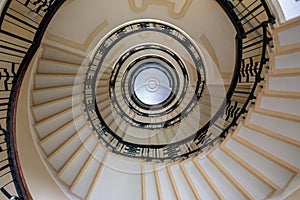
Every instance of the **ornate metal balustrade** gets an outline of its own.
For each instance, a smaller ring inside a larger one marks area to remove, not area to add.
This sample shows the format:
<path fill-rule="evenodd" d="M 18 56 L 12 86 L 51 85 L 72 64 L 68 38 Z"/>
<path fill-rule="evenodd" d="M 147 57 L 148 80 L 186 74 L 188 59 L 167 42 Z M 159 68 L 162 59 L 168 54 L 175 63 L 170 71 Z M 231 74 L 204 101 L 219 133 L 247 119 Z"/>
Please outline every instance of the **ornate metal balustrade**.
<path fill-rule="evenodd" d="M 197 132 L 186 138 L 169 144 L 155 145 L 135 144 L 125 140 L 114 133 L 102 118 L 101 114 L 97 109 L 96 101 L 91 100 L 96 96 L 89 92 L 89 98 L 89 108 L 94 108 L 87 111 L 88 117 L 97 113 L 98 119 L 96 124 L 91 123 L 103 144 L 114 152 L 125 156 L 143 159 L 147 161 L 172 161 L 191 156 L 192 154 L 205 151 L 219 142 L 228 134 L 229 130 L 234 128 L 246 112 L 249 105 L 255 98 L 255 94 L 259 84 L 263 79 L 262 70 L 267 64 L 268 60 L 266 52 L 267 46 L 272 39 L 267 31 L 268 25 L 274 23 L 274 18 L 271 14 L 265 1 L 261 0 L 249 0 L 245 1 L 225 0 L 216 0 L 224 10 L 232 22 L 237 32 L 236 39 L 236 66 L 231 84 L 222 105 L 217 112 L 207 124 L 200 128 Z M 104 49 L 100 47 L 97 52 L 87 72 L 87 78 L 94 77 L 92 82 L 87 80 L 88 83 L 96 82 L 96 76 L 93 75 L 95 67 L 102 68 L 98 64 L 105 55 L 102 51 Z M 157 128 L 156 124 L 146 124 L 130 121 L 130 123 L 141 128 Z M 147 24 L 142 25 L 139 24 L 131 28 L 134 32 L 149 26 L 145 25 Z M 164 31 L 168 33 L 170 28 L 161 25 L 161 30 L 156 30 L 160 32 Z M 129 117 L 124 114 L 119 114 L 124 121 L 129 121 Z M 88 85 L 85 91 L 95 90 L 92 85 Z M 189 105 L 183 110 L 192 111 L 193 105 Z M 168 120 L 166 124 L 162 122 L 158 128 L 164 128 L 168 124 Z M 195 92 L 195 99 L 199 100 L 201 95 L 199 97 Z M 117 112 L 123 110 L 120 108 L 116 108 Z M 114 86 L 116 83 L 112 81 L 111 85 Z M 111 104 L 115 104 L 116 100 L 114 99 Z M 181 118 L 173 123 L 180 122 Z M 134 30 L 138 26 L 138 30 Z"/>
<path fill-rule="evenodd" d="M 19 162 L 15 140 L 15 117 L 17 100 L 21 83 L 27 68 L 31 60 L 39 46 L 44 32 L 51 19 L 58 9 L 64 2 L 64 0 L 8 0 L 3 8 L 0 19 L 0 184 L 1 198 L 5 197 L 8 199 L 32 199 L 24 182 Z"/>
<path fill-rule="evenodd" d="M 224 102 L 225 107 L 221 108 L 213 118 L 193 136 L 178 143 L 165 146 L 138 146 L 120 141 L 116 142 L 112 138 L 108 144 L 113 151 L 118 148 L 123 150 L 118 153 L 133 157 L 137 157 L 152 160 L 174 160 L 189 156 L 202 151 L 218 142 L 227 135 L 228 131 L 235 126 L 243 114 L 246 113 L 249 105 L 255 98 L 255 92 L 261 80 L 263 80 L 262 73 L 263 68 L 267 65 L 268 59 L 266 53 L 266 49 L 271 40 L 271 38 L 267 31 L 268 24 L 275 22 L 265 0 L 216 0 L 225 11 L 235 27 L 237 32 L 236 41 L 236 64 L 233 79 Z M 58 9 L 64 2 L 64 0 L 7 0 L 2 11 L 0 18 L 0 187 L 1 195 L 9 199 L 31 199 L 31 198 L 23 178 L 19 162 L 15 140 L 15 121 L 16 106 L 20 87 L 27 68 L 36 51 L 39 47 L 42 37 L 49 22 Z M 218 137 L 210 137 L 213 135 Z"/>

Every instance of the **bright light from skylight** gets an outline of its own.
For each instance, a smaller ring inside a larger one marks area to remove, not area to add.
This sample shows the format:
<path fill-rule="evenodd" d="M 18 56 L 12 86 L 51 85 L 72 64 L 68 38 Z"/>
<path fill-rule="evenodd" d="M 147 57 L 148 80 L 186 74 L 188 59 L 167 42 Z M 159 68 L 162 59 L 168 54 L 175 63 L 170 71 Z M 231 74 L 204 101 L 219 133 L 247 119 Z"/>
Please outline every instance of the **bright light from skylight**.
<path fill-rule="evenodd" d="M 287 20 L 289 20 L 296 17 L 300 16 L 300 0 L 278 0 L 281 6 L 286 19 Z"/>

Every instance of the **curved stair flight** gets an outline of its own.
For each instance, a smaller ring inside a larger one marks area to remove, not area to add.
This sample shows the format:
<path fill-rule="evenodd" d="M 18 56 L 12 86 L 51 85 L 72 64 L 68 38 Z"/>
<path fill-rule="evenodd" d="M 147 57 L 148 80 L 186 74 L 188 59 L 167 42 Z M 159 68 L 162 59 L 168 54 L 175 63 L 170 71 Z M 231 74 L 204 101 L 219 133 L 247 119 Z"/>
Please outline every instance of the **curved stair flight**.
<path fill-rule="evenodd" d="M 32 94 L 34 104 L 32 110 L 35 120 L 35 129 L 40 141 L 39 145 L 46 157 L 48 163 L 53 169 L 55 176 L 60 182 L 63 188 L 76 199 L 117 199 L 121 196 L 125 199 L 238 199 L 268 199 L 282 193 L 300 172 L 300 113 L 300 69 L 299 58 L 300 52 L 299 35 L 295 38 L 289 39 L 289 30 L 299 26 L 299 17 L 294 23 L 289 22 L 273 30 L 276 35 L 275 47 L 270 50 L 271 64 L 266 76 L 264 87 L 259 93 L 254 106 L 250 107 L 244 121 L 240 122 L 237 127 L 221 144 L 216 146 L 207 153 L 169 164 L 161 163 L 148 163 L 141 160 L 125 159 L 111 152 L 101 145 L 91 129 L 86 123 L 86 118 L 82 115 L 80 94 L 81 90 L 80 85 L 81 77 L 83 72 L 79 70 L 83 59 L 66 50 L 59 50 L 46 46 L 34 78 L 35 85 Z M 121 137 L 126 137 L 126 131 L 131 128 L 129 124 L 114 116 L 106 92 L 99 87 L 97 94 L 102 113 L 107 113 L 105 119 Z M 147 144 L 163 144 L 171 141 L 178 130 L 176 126 L 153 137 L 145 130 Z M 209 99 L 218 97 L 206 92 L 198 105 L 202 109 L 194 109 L 203 114 L 212 106 Z M 188 121 L 183 121 L 182 130 L 193 129 Z M 211 117 L 204 114 L 202 125 Z M 131 137 L 132 142 L 141 142 Z M 196 117 L 191 113 L 191 118 Z"/>

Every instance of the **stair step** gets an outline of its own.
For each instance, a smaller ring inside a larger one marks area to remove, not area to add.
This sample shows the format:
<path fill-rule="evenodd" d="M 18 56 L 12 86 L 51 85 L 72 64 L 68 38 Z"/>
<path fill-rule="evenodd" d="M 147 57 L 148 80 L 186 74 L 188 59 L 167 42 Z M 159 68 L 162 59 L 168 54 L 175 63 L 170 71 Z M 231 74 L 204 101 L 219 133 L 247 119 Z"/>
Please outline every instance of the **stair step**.
<path fill-rule="evenodd" d="M 48 160 L 54 168 L 55 169 L 58 171 L 62 170 L 61 169 L 65 164 L 72 156 L 90 135 L 91 134 L 88 128 L 86 127 L 84 127 L 76 133 L 69 139 L 57 149 L 49 155 Z"/>
<path fill-rule="evenodd" d="M 106 82 L 105 87 L 99 87 L 99 86 L 95 89 L 95 93 L 96 95 L 105 94 L 103 93 L 109 94 L 109 90 L 108 85 Z"/>
<path fill-rule="evenodd" d="M 243 187 L 237 180 L 233 178 L 231 174 L 218 162 L 215 158 L 209 155 L 208 158 L 213 165 L 216 166 L 216 167 L 230 182 L 244 197 L 246 199 L 253 199 L 253 198 Z"/>
<path fill-rule="evenodd" d="M 282 115 L 286 114 L 291 115 L 298 117 L 300 117 L 300 99 L 294 99 L 284 98 L 274 97 L 262 96 L 261 98 L 260 105 L 259 105 L 261 109 L 265 109 L 274 112 L 282 113 Z"/>
<path fill-rule="evenodd" d="M 89 199 L 94 200 L 118 199 L 121 197 L 126 200 L 138 199 L 142 199 L 142 188 L 141 167 L 141 163 L 131 160 L 127 160 L 122 157 L 118 157 L 113 155 L 114 154 L 109 153 L 106 159 L 98 179 L 95 182 L 93 189 L 89 195 Z M 107 192 L 112 191 L 112 187 L 114 192 Z"/>
<path fill-rule="evenodd" d="M 74 74 L 72 75 L 78 74 L 82 74 L 82 70 L 80 70 L 80 65 L 76 64 L 67 63 L 59 61 L 46 59 L 41 59 L 39 63 L 38 70 L 37 74 Z"/>
<path fill-rule="evenodd" d="M 267 89 L 263 91 L 265 97 L 266 96 L 280 98 L 286 98 L 295 99 L 300 98 L 300 92 L 293 92 L 283 91 L 267 90 Z"/>
<path fill-rule="evenodd" d="M 107 108 L 110 107 L 111 107 L 112 112 L 114 110 L 113 107 L 109 101 L 99 101 L 101 102 L 97 103 L 97 108 L 98 106 L 99 111 L 103 111 L 102 110 Z"/>
<path fill-rule="evenodd" d="M 156 132 L 152 131 L 149 130 L 148 133 L 148 143 L 151 144 L 157 144 L 158 140 L 157 142 Z"/>
<path fill-rule="evenodd" d="M 224 198 L 225 199 L 233 199 L 231 200 L 238 199 L 236 200 L 246 199 L 236 186 L 231 183 L 221 172 L 210 160 L 206 157 L 207 158 L 199 159 L 197 161 L 207 175 Z"/>
<path fill-rule="evenodd" d="M 116 116 L 115 118 L 114 116 L 114 121 L 110 126 L 111 130 L 113 130 L 116 134 L 122 138 L 124 133 L 125 132 L 126 132 L 127 125 L 125 121 L 123 120 L 118 116 Z"/>
<path fill-rule="evenodd" d="M 100 79 L 96 81 L 97 87 L 98 88 L 106 88 L 108 90 L 109 83 L 110 77 L 111 76 L 102 76 L 101 79 Z"/>
<path fill-rule="evenodd" d="M 171 169 L 170 166 L 168 166 L 166 167 L 167 171 L 171 184 L 172 187 L 176 197 L 176 199 L 181 200 L 180 193 L 179 195 L 179 190 L 175 182 L 175 179 Z"/>
<path fill-rule="evenodd" d="M 292 46 L 300 42 L 300 37 L 299 39 L 300 31 L 300 27 L 295 20 L 296 23 L 292 25 L 293 24 L 289 24 L 283 25 L 275 29 L 274 28 L 274 33 L 277 34 L 277 38 L 278 48 L 282 49 L 284 47 L 287 49 L 294 47 Z"/>
<path fill-rule="evenodd" d="M 289 92 L 295 92 L 299 93 L 300 91 L 299 84 L 300 86 L 300 76 L 292 75 L 287 76 L 277 75 L 272 75 L 268 77 L 268 90 L 275 91 L 284 91 L 284 93 Z"/>
<path fill-rule="evenodd" d="M 102 117 L 106 122 L 107 119 L 111 119 L 113 116 L 113 107 L 111 106 L 105 106 L 107 107 L 102 107 L 104 108 L 100 110 L 99 108 L 99 111 Z"/>
<path fill-rule="evenodd" d="M 83 143 L 82 143 L 81 147 L 77 149 L 77 150 L 59 172 L 58 176 L 63 182 L 69 186 L 71 186 L 74 181 L 87 161 L 90 155 L 94 150 L 98 142 L 97 141 L 95 137 L 91 135 L 87 141 Z"/>
<path fill-rule="evenodd" d="M 81 65 L 83 61 L 85 58 L 85 56 L 74 53 L 69 51 L 65 49 L 60 48 L 48 45 L 44 45 L 44 47 L 43 58 L 46 59 L 54 60 L 68 63 Z"/>
<path fill-rule="evenodd" d="M 273 192 L 273 189 L 271 188 L 244 168 L 244 167 L 240 165 L 219 149 L 216 149 L 211 155 L 222 167 L 225 170 L 224 173 L 228 173 L 234 180 L 240 184 L 243 189 L 249 194 L 251 194 L 250 198 L 257 199 L 266 199 L 266 198 L 271 196 Z"/>
<path fill-rule="evenodd" d="M 188 137 L 196 133 L 199 129 L 199 124 L 198 126 L 199 121 L 194 122 L 188 118 L 183 119 L 180 123 L 179 128 L 179 132 L 178 130 L 179 135 L 177 136 L 181 137 L 180 136 L 184 137 Z"/>
<path fill-rule="evenodd" d="M 201 127 L 210 120 L 211 116 L 211 114 L 204 111 L 201 107 L 202 106 L 197 105 L 194 109 L 190 114 L 189 116 L 188 114 L 188 120 L 189 120 L 196 125 L 193 125 L 196 127 L 196 126 Z M 197 125 L 195 124 L 199 124 Z"/>
<path fill-rule="evenodd" d="M 183 165 L 183 163 L 179 163 L 179 166 L 182 172 L 184 177 L 188 184 L 191 191 L 192 191 L 193 195 L 196 199 L 201 199 L 201 198 L 198 193 L 198 192 L 194 184 L 189 176 L 189 175 L 186 168 Z"/>
<path fill-rule="evenodd" d="M 299 132 L 300 128 L 300 123 L 276 117 L 265 115 L 261 113 L 255 112 L 251 112 L 249 119 L 249 123 L 262 128 L 265 129 L 265 132 L 272 132 L 281 136 L 285 138 L 288 138 L 294 141 L 300 142 L 300 136 Z"/>
<path fill-rule="evenodd" d="M 170 170 L 173 176 L 175 185 L 178 190 L 178 194 L 180 197 L 180 198 L 184 200 L 187 199 L 191 200 L 194 199 L 196 200 L 197 199 L 194 194 L 191 188 L 182 171 L 179 165 L 180 164 L 175 164 L 171 166 L 170 165 Z"/>
<path fill-rule="evenodd" d="M 81 88 L 80 85 L 73 85 L 73 84 L 68 86 L 54 87 L 41 89 L 35 90 L 33 92 L 33 97 L 34 105 L 37 105 L 53 101 L 54 100 L 63 98 L 67 97 L 71 95 L 76 95 L 80 93 L 81 92 Z"/>
<path fill-rule="evenodd" d="M 154 168 L 153 164 L 145 164 L 143 167 L 144 170 L 142 176 L 144 176 L 143 199 L 144 200 L 148 200 L 159 199 L 156 182 L 155 181 Z"/>
<path fill-rule="evenodd" d="M 40 138 L 43 139 L 53 132 L 54 131 L 63 126 L 70 121 L 70 119 L 76 118 L 77 116 L 81 114 L 81 111 L 79 106 L 75 106 L 77 107 L 72 107 L 61 112 L 55 114 L 50 117 L 36 123 L 34 126 Z"/>
<path fill-rule="evenodd" d="M 80 75 L 71 75 L 53 74 L 36 74 L 35 77 L 35 89 L 48 88 L 52 87 L 67 86 L 80 84 L 83 81 L 81 80 L 82 76 Z"/>
<path fill-rule="evenodd" d="M 158 130 L 156 135 L 157 139 L 157 144 L 169 144 L 169 142 L 168 138 L 166 134 L 166 131 L 164 130 Z M 148 140 L 148 137 L 147 138 Z"/>
<path fill-rule="evenodd" d="M 299 157 L 300 153 L 300 148 L 294 146 L 273 138 L 269 136 L 262 134 L 252 129 L 245 127 L 241 127 L 237 133 L 236 132 L 237 137 L 238 137 L 250 143 L 254 147 L 256 147 L 278 158 L 292 166 L 297 169 L 300 169 L 300 161 Z"/>
<path fill-rule="evenodd" d="M 292 51 L 288 51 L 276 53 L 271 55 L 273 59 L 272 60 L 272 70 L 277 72 L 280 73 L 291 72 L 292 69 L 292 72 L 300 68 L 300 48 L 299 48 Z"/>
<path fill-rule="evenodd" d="M 106 93 L 102 94 L 98 94 L 96 97 L 97 103 L 102 101 L 106 101 L 110 99 L 109 95 Z"/>
<path fill-rule="evenodd" d="M 155 141 L 159 141 L 162 144 L 167 144 L 175 142 L 179 140 L 181 140 L 183 134 L 179 133 L 179 130 L 174 126 L 172 126 L 168 128 L 163 130 L 164 131 L 159 131 L 157 136 L 152 134 L 152 131 L 150 130 L 149 129 L 148 136 L 151 141 L 151 135 L 152 137 L 155 136 L 159 138 Z M 154 141 L 152 141 L 152 144 L 154 144 Z"/>
<path fill-rule="evenodd" d="M 194 163 L 192 161 L 188 161 L 183 164 L 183 167 L 186 169 L 188 177 L 192 180 L 191 181 L 195 187 L 197 192 L 200 197 L 201 199 L 213 199 L 211 200 L 219 199 L 215 192 L 213 190 L 210 186 L 205 180 L 205 179 L 198 170 Z"/>
<path fill-rule="evenodd" d="M 111 115 L 112 120 L 113 120 L 110 125 L 110 127 L 109 125 L 110 129 L 116 133 L 117 133 L 119 128 L 124 121 L 123 121 L 119 115 Z"/>
<path fill-rule="evenodd" d="M 55 113 L 60 112 L 64 110 L 75 106 L 79 104 L 80 102 L 80 96 L 78 95 L 74 96 L 71 96 L 60 99 L 54 100 L 53 101 L 38 105 L 33 107 L 32 110 L 36 121 L 40 121 L 45 119 L 46 118 L 55 114 Z"/>
<path fill-rule="evenodd" d="M 164 166 L 156 166 L 155 169 L 155 177 L 157 182 L 156 182 L 158 186 L 159 194 L 162 196 L 159 196 L 159 199 L 176 199 L 176 195 L 174 189 L 173 189 L 171 181 L 166 167 Z"/>
<path fill-rule="evenodd" d="M 159 137 L 157 136 L 157 132 L 149 130 L 148 133 L 148 143 L 150 144 L 154 144 L 154 145 L 159 143 Z"/>
<path fill-rule="evenodd" d="M 96 154 L 95 159 L 100 160 L 101 160 L 100 164 L 96 172 L 96 175 L 93 180 L 92 184 L 89 188 L 86 199 L 91 199 L 91 197 L 92 195 L 98 180 L 102 173 L 105 163 L 106 160 L 109 154 L 108 151 L 104 151 L 103 154 L 105 155 L 100 154 Z"/>
<path fill-rule="evenodd" d="M 128 127 L 126 128 L 126 132 L 123 138 L 126 141 L 130 141 L 131 143 L 140 144 L 148 144 L 147 140 L 148 138 L 148 129 L 145 129 L 133 127 L 128 124 Z"/>
<path fill-rule="evenodd" d="M 293 178 L 294 174 L 293 172 L 278 164 L 270 160 L 262 155 L 243 145 L 237 141 L 232 139 L 231 139 L 225 144 L 225 148 L 229 150 L 240 160 L 250 166 L 268 179 L 279 188 L 284 188 L 289 181 Z"/>
<path fill-rule="evenodd" d="M 85 164 L 80 173 L 76 178 L 74 182 L 70 188 L 70 192 L 75 195 L 81 198 L 82 199 L 87 199 L 87 198 L 89 191 L 93 184 L 96 178 L 97 172 L 101 165 L 101 163 L 104 158 L 106 150 L 102 147 L 98 145 L 92 154 L 91 153 L 88 160 Z"/>
<path fill-rule="evenodd" d="M 178 130 L 175 132 L 174 133 L 175 128 L 173 127 L 169 127 L 169 128 L 159 132 L 158 136 L 158 141 L 164 141 L 160 144 L 164 144 L 168 145 L 169 144 L 177 141 L 177 135 L 179 135 Z M 149 135 L 151 135 L 151 129 L 148 134 Z"/>
<path fill-rule="evenodd" d="M 217 109 L 207 105 L 203 104 L 202 105 L 200 101 L 200 114 L 202 112 L 206 114 L 206 115 L 213 116 L 213 115 L 217 110 Z"/>
<path fill-rule="evenodd" d="M 46 154 L 49 155 L 58 148 L 69 139 L 74 135 L 75 135 L 77 131 L 81 129 L 85 124 L 86 122 L 84 117 L 83 116 L 79 116 L 76 118 L 71 120 L 63 126 L 56 130 L 50 134 L 40 142 L 40 144 Z"/>
<path fill-rule="evenodd" d="M 216 101 L 215 99 L 208 99 L 210 100 L 200 98 L 199 103 L 201 105 L 203 105 L 211 107 L 214 109 L 218 109 L 222 104 L 222 101 L 220 100 Z"/>
<path fill-rule="evenodd" d="M 170 144 L 173 138 L 172 135 L 173 134 L 169 131 L 171 130 L 165 129 L 167 130 L 163 130 L 161 134 L 164 139 L 165 143 L 166 144 Z M 148 134 L 149 136 L 149 133 Z"/>
<path fill-rule="evenodd" d="M 226 95 L 227 88 L 231 85 L 229 84 L 207 84 L 205 90 L 205 92 L 206 90 L 213 99 L 214 97 L 223 99 Z"/>

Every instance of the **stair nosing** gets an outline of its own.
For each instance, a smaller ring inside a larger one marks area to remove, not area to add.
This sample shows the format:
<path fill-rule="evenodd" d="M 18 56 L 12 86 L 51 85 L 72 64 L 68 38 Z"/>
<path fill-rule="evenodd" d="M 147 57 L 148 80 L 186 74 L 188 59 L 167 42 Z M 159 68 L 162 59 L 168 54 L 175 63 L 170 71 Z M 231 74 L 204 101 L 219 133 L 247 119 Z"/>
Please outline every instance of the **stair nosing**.
<path fill-rule="evenodd" d="M 37 130 L 37 126 L 38 128 L 39 126 L 48 122 L 56 118 L 57 118 L 57 117 L 72 111 L 75 110 L 80 109 L 80 106 L 82 105 L 79 104 L 77 105 L 73 107 L 73 106 L 64 110 L 63 110 L 48 117 L 42 120 L 38 121 L 34 124 L 34 126 Z"/>
<path fill-rule="evenodd" d="M 85 148 L 85 144 L 94 139 L 93 136 L 94 135 L 91 135 L 87 137 L 87 138 L 80 146 L 71 156 L 58 171 L 58 176 L 59 178 L 68 167 L 79 153 Z"/>
<path fill-rule="evenodd" d="M 195 186 L 189 176 L 186 169 L 183 165 L 184 164 L 180 163 L 178 164 L 187 182 L 188 182 L 189 186 L 192 191 L 194 195 L 197 200 L 201 200 L 202 199 L 199 195 Z"/>
<path fill-rule="evenodd" d="M 78 183 L 81 178 L 86 170 L 88 166 L 92 161 L 94 158 L 95 153 L 101 148 L 100 144 L 97 144 L 93 150 L 91 154 L 90 154 L 88 159 L 80 170 L 76 177 L 71 184 L 70 189 L 69 187 L 69 192 L 76 195 L 73 191 L 75 187 Z"/>
<path fill-rule="evenodd" d="M 204 179 L 205 181 L 215 194 L 219 199 L 224 200 L 225 200 L 225 199 L 218 189 L 216 185 L 213 182 L 210 177 L 206 174 L 204 170 L 198 162 L 198 157 L 194 157 L 196 158 L 192 159 L 192 162 L 197 169 L 198 171 Z"/>
<path fill-rule="evenodd" d="M 64 125 L 60 127 L 51 133 L 49 134 L 41 140 L 40 139 L 40 144 L 42 144 L 46 142 L 50 139 L 55 136 L 59 133 L 63 131 L 65 129 L 71 126 L 77 122 L 75 121 L 79 121 L 81 117 L 82 118 L 84 118 L 80 115 L 78 116 L 74 119 L 72 119 Z"/>
<path fill-rule="evenodd" d="M 76 138 L 81 132 L 85 130 L 86 127 L 87 129 L 87 125 L 86 125 L 82 127 L 81 128 L 79 131 L 75 131 L 72 136 L 65 141 L 57 148 L 48 155 L 47 160 L 50 160 L 56 155 L 66 146 Z"/>
<path fill-rule="evenodd" d="M 64 97 L 56 99 L 46 102 L 38 104 L 36 104 L 30 108 L 34 110 L 37 109 L 42 108 L 46 106 L 50 106 L 54 104 L 60 103 L 68 100 L 72 100 L 74 98 L 79 98 L 80 96 L 80 94 L 75 94 L 73 95 Z M 72 106 L 74 106 L 73 104 Z"/>
<path fill-rule="evenodd" d="M 294 139 L 281 135 L 275 132 L 271 131 L 267 129 L 251 123 L 245 123 L 244 126 L 245 127 L 249 129 L 253 130 L 262 134 L 276 139 L 277 140 L 281 141 L 288 144 L 298 147 L 300 147 L 300 141 L 298 141 Z"/>
<path fill-rule="evenodd" d="M 225 145 L 220 147 L 221 150 L 232 159 L 239 164 L 249 172 L 259 179 L 260 180 L 266 184 L 275 191 L 281 191 L 282 188 L 281 187 L 274 183 L 263 174 L 256 169 L 254 168 L 237 155 L 229 149 L 228 149 Z"/>
<path fill-rule="evenodd" d="M 37 93 L 42 92 L 53 91 L 63 89 L 76 87 L 80 87 L 82 85 L 78 84 L 71 84 L 73 85 L 58 86 L 43 88 L 38 88 L 33 90 L 32 93 Z"/>
<path fill-rule="evenodd" d="M 276 163 L 290 171 L 294 172 L 295 173 L 299 173 L 300 171 L 300 170 L 279 158 L 267 152 L 254 144 L 251 143 L 236 135 L 232 135 L 234 136 L 232 138 L 241 144 L 245 146 L 259 154 L 272 161 Z"/>
<path fill-rule="evenodd" d="M 45 58 L 43 57 L 39 60 L 40 64 L 42 62 L 52 63 L 56 63 L 62 65 L 66 65 L 71 67 L 78 68 L 82 66 L 83 65 L 81 65 L 77 63 L 65 62 L 66 61 L 57 60 L 49 58 Z"/>
<path fill-rule="evenodd" d="M 102 162 L 101 160 L 100 165 L 97 171 L 96 176 L 95 176 L 93 181 L 92 182 L 91 186 L 89 188 L 88 192 L 86 196 L 86 199 L 90 199 L 91 195 L 92 195 L 92 191 L 94 190 L 96 184 L 96 180 L 99 180 L 99 178 L 102 173 L 102 171 L 104 167 L 104 163 L 107 159 L 107 158 L 109 155 L 110 154 L 106 151 L 103 158 L 102 157 Z"/>
<path fill-rule="evenodd" d="M 247 199 L 251 199 L 254 200 L 253 196 L 249 194 L 247 190 L 229 173 L 222 165 L 221 163 L 217 161 L 217 160 L 213 155 L 209 155 L 208 158 L 211 162 L 223 175 L 231 183 L 241 194 L 243 196 Z"/>

